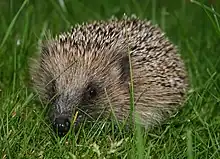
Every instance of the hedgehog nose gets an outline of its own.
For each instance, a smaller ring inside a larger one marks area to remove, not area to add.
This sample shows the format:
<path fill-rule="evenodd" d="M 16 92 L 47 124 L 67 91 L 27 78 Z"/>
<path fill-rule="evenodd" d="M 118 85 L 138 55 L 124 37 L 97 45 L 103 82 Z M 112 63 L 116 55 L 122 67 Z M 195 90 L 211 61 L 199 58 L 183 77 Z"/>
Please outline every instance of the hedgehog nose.
<path fill-rule="evenodd" d="M 70 128 L 70 122 L 68 118 L 60 116 L 61 117 L 56 118 L 53 124 L 53 127 L 55 131 L 58 135 L 58 136 L 62 137 L 66 135 Z"/>

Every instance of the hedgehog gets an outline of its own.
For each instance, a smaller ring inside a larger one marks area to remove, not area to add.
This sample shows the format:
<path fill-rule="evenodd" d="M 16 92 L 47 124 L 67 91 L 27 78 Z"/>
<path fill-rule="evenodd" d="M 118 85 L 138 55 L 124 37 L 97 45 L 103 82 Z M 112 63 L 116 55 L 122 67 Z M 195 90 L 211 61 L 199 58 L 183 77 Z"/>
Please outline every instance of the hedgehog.
<path fill-rule="evenodd" d="M 113 114 L 117 120 L 121 122 L 133 117 L 137 123 L 146 128 L 153 127 L 162 123 L 178 110 L 183 104 L 188 86 L 187 75 L 184 62 L 181 58 L 177 48 L 165 35 L 165 33 L 157 26 L 145 19 L 141 19 L 135 16 L 124 16 L 121 18 L 111 18 L 107 20 L 99 20 L 75 25 L 69 32 L 61 33 L 54 38 L 50 38 L 42 42 L 38 56 L 35 60 L 31 70 L 31 74 L 33 82 L 33 86 L 39 94 L 41 100 L 49 104 L 49 117 L 52 124 L 59 136 L 65 136 L 71 127 L 72 120 L 76 113 L 78 114 L 73 125 L 77 125 L 85 119 L 88 121 L 95 121 L 98 119 L 105 119 Z"/>

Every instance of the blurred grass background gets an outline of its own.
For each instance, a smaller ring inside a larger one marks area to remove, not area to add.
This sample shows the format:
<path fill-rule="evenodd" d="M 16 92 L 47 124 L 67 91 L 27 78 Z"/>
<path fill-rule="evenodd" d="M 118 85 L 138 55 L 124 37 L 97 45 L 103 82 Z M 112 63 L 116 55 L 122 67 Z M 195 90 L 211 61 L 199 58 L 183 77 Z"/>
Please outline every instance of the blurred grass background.
<path fill-rule="evenodd" d="M 220 13 L 220 1 L 203 0 L 190 2 L 189 0 L 108 0 L 97 0 L 93 1 L 89 0 L 27 0 L 1 0 L 0 3 L 0 158 L 7 158 L 191 158 L 220 158 L 220 54 L 220 29 L 219 25 Z M 75 135 L 71 134 L 66 138 L 60 140 L 53 135 L 52 131 L 45 120 L 45 114 L 40 103 L 35 101 L 34 95 L 29 89 L 28 59 L 37 51 L 38 45 L 45 33 L 50 30 L 53 35 L 66 31 L 74 24 L 89 21 L 109 18 L 113 15 L 120 17 L 124 14 L 135 14 L 141 18 L 149 19 L 155 24 L 159 25 L 166 33 L 170 40 L 174 42 L 179 48 L 181 54 L 186 64 L 191 84 L 190 92 L 184 108 L 176 117 L 169 120 L 168 123 L 152 131 L 138 134 L 122 132 L 119 133 L 114 130 L 110 131 L 111 125 L 104 123 L 91 128 L 83 127 L 80 132 Z"/>

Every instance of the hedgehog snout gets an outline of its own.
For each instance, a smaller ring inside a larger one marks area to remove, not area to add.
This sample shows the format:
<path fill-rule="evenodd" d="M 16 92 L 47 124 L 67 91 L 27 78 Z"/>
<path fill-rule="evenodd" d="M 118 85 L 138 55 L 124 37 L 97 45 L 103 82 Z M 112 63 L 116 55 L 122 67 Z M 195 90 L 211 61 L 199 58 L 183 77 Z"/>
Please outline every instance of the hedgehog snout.
<path fill-rule="evenodd" d="M 52 122 L 53 128 L 56 134 L 57 132 L 58 136 L 62 137 L 66 135 L 70 128 L 71 123 L 69 119 L 66 115 L 61 115 L 57 117 L 56 117 L 53 122 L 53 124 Z"/>

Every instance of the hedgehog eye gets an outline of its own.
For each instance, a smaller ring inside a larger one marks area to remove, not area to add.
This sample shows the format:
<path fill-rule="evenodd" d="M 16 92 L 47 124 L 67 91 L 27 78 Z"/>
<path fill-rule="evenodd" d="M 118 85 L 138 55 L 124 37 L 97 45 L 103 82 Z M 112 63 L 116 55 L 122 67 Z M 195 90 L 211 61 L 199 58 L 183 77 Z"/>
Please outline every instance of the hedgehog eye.
<path fill-rule="evenodd" d="M 89 89 L 89 94 L 91 98 L 95 97 L 97 94 L 96 89 L 92 88 Z"/>
<path fill-rule="evenodd" d="M 97 93 L 97 91 L 95 87 L 90 84 L 90 85 L 87 86 L 86 93 L 86 98 L 89 99 L 96 97 Z"/>

